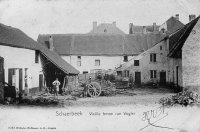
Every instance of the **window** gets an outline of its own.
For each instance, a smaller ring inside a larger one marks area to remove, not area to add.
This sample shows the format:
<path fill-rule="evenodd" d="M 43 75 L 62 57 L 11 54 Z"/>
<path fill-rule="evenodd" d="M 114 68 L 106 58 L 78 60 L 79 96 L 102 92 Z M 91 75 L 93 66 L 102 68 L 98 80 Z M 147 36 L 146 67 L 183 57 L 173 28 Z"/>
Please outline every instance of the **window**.
<path fill-rule="evenodd" d="M 87 71 L 83 71 L 83 74 L 87 74 L 89 72 Z"/>
<path fill-rule="evenodd" d="M 100 66 L 100 61 L 101 60 L 97 59 L 95 61 L 95 66 Z"/>
<path fill-rule="evenodd" d="M 156 78 L 156 70 L 150 70 L 150 76 L 151 80 L 152 78 Z"/>
<path fill-rule="evenodd" d="M 134 60 L 134 66 L 139 66 L 139 60 Z"/>
<path fill-rule="evenodd" d="M 36 50 L 35 53 L 35 63 L 39 63 L 39 51 Z"/>
<path fill-rule="evenodd" d="M 105 34 L 107 31 L 107 29 L 104 29 Z"/>
<path fill-rule="evenodd" d="M 156 54 L 155 53 L 151 53 L 150 56 L 150 62 L 156 62 Z"/>
<path fill-rule="evenodd" d="M 129 71 L 127 70 L 125 70 L 124 73 L 125 74 L 124 77 L 129 77 Z"/>
<path fill-rule="evenodd" d="M 124 62 L 127 62 L 128 60 L 128 56 L 124 56 Z"/>
<path fill-rule="evenodd" d="M 81 56 L 77 56 L 77 66 L 81 66 Z"/>
<path fill-rule="evenodd" d="M 162 50 L 162 46 L 160 46 L 160 50 Z"/>
<path fill-rule="evenodd" d="M 45 41 L 45 46 L 49 49 L 50 49 L 50 45 L 49 41 Z"/>

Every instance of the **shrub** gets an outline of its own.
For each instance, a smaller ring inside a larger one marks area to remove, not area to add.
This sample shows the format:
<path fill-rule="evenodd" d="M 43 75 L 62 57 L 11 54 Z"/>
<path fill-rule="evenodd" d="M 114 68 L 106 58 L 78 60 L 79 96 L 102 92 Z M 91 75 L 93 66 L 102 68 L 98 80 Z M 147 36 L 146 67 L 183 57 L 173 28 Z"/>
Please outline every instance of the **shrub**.
<path fill-rule="evenodd" d="M 166 106 L 171 106 L 175 104 L 186 105 L 184 106 L 190 105 L 195 103 L 199 103 L 200 99 L 199 101 L 199 95 L 192 92 L 193 91 L 187 90 L 183 90 L 185 91 L 180 92 L 175 95 L 168 97 L 164 97 L 159 100 L 159 103 Z"/>

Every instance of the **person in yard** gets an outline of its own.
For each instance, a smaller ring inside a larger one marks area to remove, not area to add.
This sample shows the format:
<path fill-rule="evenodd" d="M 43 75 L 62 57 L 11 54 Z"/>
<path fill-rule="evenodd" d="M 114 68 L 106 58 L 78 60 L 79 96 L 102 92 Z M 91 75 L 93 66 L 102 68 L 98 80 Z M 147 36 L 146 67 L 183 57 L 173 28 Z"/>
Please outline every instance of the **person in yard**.
<path fill-rule="evenodd" d="M 54 95 L 58 96 L 59 87 L 60 83 L 58 80 L 58 78 L 56 78 L 56 80 L 52 83 L 53 85 L 54 91 Z"/>

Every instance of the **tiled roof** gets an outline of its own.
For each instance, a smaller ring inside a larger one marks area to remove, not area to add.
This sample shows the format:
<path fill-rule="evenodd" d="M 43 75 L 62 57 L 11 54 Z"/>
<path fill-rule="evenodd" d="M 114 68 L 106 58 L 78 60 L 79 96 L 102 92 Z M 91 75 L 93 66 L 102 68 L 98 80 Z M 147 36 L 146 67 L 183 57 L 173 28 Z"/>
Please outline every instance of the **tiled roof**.
<path fill-rule="evenodd" d="M 49 41 L 49 37 L 52 36 L 53 40 L 53 43 L 55 51 L 60 55 L 109 55 L 113 56 L 114 55 L 136 55 L 150 48 L 157 42 L 161 40 L 165 35 L 164 35 L 160 33 L 149 33 L 145 34 L 141 34 L 121 35 L 115 35 L 93 34 L 71 34 L 59 35 L 55 34 L 49 35 L 39 35 L 38 40 L 38 42 L 44 45 L 45 45 L 45 41 Z"/>
<path fill-rule="evenodd" d="M 180 49 L 181 49 L 185 42 L 191 32 L 193 28 L 196 24 L 200 17 L 200 16 L 198 17 L 189 23 L 187 24 L 183 27 L 174 33 L 169 36 L 169 52 L 168 56 L 172 56 L 175 55 L 177 50 Z"/>
<path fill-rule="evenodd" d="M 29 37 L 24 33 L 20 30 L 12 27 L 1 24 L 0 25 L 0 43 L 6 45 L 16 47 L 31 49 L 37 49 L 37 46 L 35 41 Z"/>
<path fill-rule="evenodd" d="M 35 41 L 31 38 L 26 35 L 25 33 L 18 29 L 1 24 L 0 25 L 0 45 L 4 45 L 14 47 L 30 49 L 34 50 L 38 50 L 55 65 L 66 73 L 71 74 L 78 74 L 79 72 L 73 67 L 60 57 L 57 53 L 50 51 L 45 47 Z"/>
<path fill-rule="evenodd" d="M 42 54 L 47 58 L 55 65 L 60 69 L 66 73 L 69 74 L 79 74 L 79 71 L 76 69 L 71 65 L 64 60 L 55 52 L 51 51 L 42 45 L 40 44 L 38 44 L 39 49 L 40 47 L 41 54 Z"/>

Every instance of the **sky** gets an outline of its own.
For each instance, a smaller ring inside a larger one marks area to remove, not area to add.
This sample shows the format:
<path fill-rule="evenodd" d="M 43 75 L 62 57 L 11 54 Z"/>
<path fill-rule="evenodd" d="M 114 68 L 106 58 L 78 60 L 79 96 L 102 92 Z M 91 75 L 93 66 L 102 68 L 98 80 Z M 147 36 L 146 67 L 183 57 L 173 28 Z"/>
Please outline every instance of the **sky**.
<path fill-rule="evenodd" d="M 172 16 L 175 16 L 175 14 L 179 14 L 180 21 L 186 24 L 189 20 L 189 14 L 195 14 L 197 17 L 200 13 L 200 0 L 0 0 L 0 23 L 14 27 L 18 28 L 23 31 L 29 36 L 36 41 L 39 34 L 56 34 L 79 33 L 87 33 L 92 30 L 92 22 L 96 20 L 98 24 L 103 23 L 111 23 L 115 20 L 117 26 L 126 33 L 128 33 L 129 22 L 135 25 L 152 25 L 155 21 L 157 25 L 161 25 L 163 23 Z"/>

